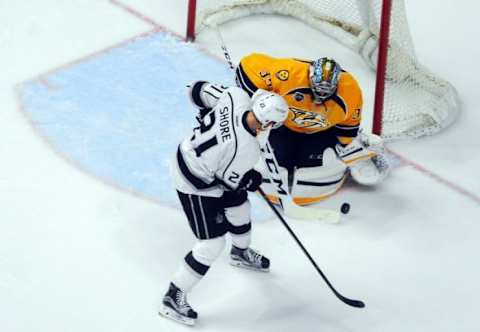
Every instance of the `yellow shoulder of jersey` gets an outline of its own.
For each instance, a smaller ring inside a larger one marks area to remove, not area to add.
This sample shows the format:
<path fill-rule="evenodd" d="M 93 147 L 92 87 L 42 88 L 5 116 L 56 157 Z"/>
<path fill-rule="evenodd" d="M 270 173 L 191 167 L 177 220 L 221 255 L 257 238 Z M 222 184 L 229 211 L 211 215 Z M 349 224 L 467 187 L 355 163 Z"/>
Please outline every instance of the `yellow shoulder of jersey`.
<path fill-rule="evenodd" d="M 275 58 L 267 55 L 256 53 L 252 53 L 241 60 L 240 65 L 240 69 L 243 75 L 247 77 L 256 87 L 275 92 L 283 95 L 292 89 L 300 87 L 309 87 L 308 73 L 310 61 L 306 61 L 289 58 Z"/>
<path fill-rule="evenodd" d="M 358 124 L 361 119 L 361 110 L 363 106 L 363 99 L 361 89 L 356 79 L 348 72 L 343 72 L 340 77 L 337 88 L 337 94 L 345 103 L 347 107 L 346 112 L 345 121 L 341 124 L 353 125 Z"/>

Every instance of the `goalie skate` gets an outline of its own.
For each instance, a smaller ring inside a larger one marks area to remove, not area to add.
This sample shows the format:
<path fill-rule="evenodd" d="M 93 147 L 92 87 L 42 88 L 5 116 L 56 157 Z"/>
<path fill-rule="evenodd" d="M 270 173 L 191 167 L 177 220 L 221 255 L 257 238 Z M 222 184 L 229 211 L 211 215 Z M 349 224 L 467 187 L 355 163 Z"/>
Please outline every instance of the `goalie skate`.
<path fill-rule="evenodd" d="M 194 325 L 198 316 L 196 312 L 191 308 L 186 299 L 186 294 L 172 283 L 171 283 L 167 292 L 163 299 L 163 307 L 160 309 L 159 314 L 165 317 L 186 325 Z"/>
<path fill-rule="evenodd" d="M 269 271 L 270 262 L 269 259 L 258 253 L 254 250 L 250 248 L 245 249 L 241 249 L 234 246 L 233 245 L 230 254 L 231 259 L 230 264 L 237 267 L 240 267 L 252 270 L 267 272 Z"/>

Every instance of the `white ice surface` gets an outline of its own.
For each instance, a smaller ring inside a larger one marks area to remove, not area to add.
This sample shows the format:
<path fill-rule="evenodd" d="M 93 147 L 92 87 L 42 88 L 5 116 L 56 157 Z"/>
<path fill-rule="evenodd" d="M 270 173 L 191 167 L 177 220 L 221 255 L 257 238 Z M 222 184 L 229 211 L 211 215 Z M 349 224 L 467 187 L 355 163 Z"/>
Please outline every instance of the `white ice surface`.
<path fill-rule="evenodd" d="M 156 312 L 173 271 L 194 242 L 181 211 L 149 202 L 117 190 L 80 171 L 54 153 L 32 129 L 19 107 L 14 90 L 16 84 L 109 47 L 153 28 L 151 24 L 109 1 L 79 0 L 67 1 L 0 2 L 0 166 L 0 329 L 7 332 L 48 331 L 182 331 L 186 329 L 158 316 Z M 362 310 L 347 307 L 334 298 L 281 225 L 274 220 L 254 224 L 254 246 L 272 258 L 272 273 L 262 275 L 231 269 L 224 254 L 190 296 L 190 303 L 200 312 L 199 331 L 376 331 L 380 332 L 427 331 L 478 331 L 479 291 L 479 202 L 409 165 L 395 170 L 390 178 L 375 191 L 349 187 L 324 204 L 334 208 L 344 201 L 352 203 L 352 213 L 339 227 L 292 220 L 292 226 L 338 290 L 348 296 L 365 300 L 367 307 Z M 473 1 L 407 1 L 410 22 L 419 57 L 432 69 L 452 82 L 459 90 L 463 104 L 462 115 L 451 128 L 434 137 L 391 145 L 394 151 L 474 195 L 480 197 L 480 144 L 476 136 L 480 117 L 476 102 L 480 80 L 477 67 L 480 56 L 477 21 L 480 5 Z M 367 106 L 371 105 L 372 75 L 358 57 L 295 20 L 269 17 L 257 17 L 227 24 L 221 28 L 234 60 L 251 51 L 313 58 L 324 53 L 338 58 L 345 67 L 354 71 L 365 91 Z M 186 5 L 182 1 L 148 0 L 129 0 L 124 3 L 168 29 L 183 35 Z M 199 43 L 220 56 L 214 33 L 206 32 L 199 37 Z"/>

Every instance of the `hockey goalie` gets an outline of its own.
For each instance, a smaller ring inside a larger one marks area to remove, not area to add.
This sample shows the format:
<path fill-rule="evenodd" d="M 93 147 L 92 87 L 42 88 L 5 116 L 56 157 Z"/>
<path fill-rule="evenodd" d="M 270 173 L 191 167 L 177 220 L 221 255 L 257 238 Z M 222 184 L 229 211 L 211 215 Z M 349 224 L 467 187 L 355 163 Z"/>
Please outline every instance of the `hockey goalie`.
<path fill-rule="evenodd" d="M 268 140 L 274 151 L 284 183 L 288 183 L 290 193 L 295 203 L 302 205 L 314 203 L 322 200 L 338 191 L 349 175 L 359 184 L 369 186 L 377 185 L 386 177 L 390 168 L 385 153 L 382 140 L 379 136 L 368 134 L 360 130 L 363 101 L 361 89 L 353 75 L 343 69 L 335 60 L 323 57 L 313 61 L 291 58 L 275 58 L 267 55 L 254 53 L 242 58 L 236 70 L 236 84 L 252 96 L 257 89 L 272 91 L 282 96 L 289 106 L 289 114 L 284 126 L 271 132 Z M 273 203 L 279 202 L 275 188 L 268 181 L 261 186 Z M 257 169 L 264 173 L 264 178 L 268 179 L 264 165 L 258 164 Z"/>

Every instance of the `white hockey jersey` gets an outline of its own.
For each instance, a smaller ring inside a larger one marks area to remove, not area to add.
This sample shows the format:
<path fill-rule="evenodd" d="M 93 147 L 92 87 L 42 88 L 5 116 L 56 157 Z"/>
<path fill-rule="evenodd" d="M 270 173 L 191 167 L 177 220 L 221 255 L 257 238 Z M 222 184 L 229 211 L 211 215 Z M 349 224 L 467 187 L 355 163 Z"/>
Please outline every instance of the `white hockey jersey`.
<path fill-rule="evenodd" d="M 175 185 L 177 190 L 184 193 L 215 197 L 220 197 L 225 190 L 237 190 L 240 181 L 246 172 L 253 168 L 260 158 L 260 146 L 254 134 L 250 131 L 246 122 L 246 116 L 251 107 L 251 100 L 248 94 L 239 88 L 233 87 L 227 89 L 204 82 L 198 82 L 192 86 L 191 92 L 192 102 L 201 109 L 201 115 L 198 119 L 200 125 L 193 130 L 193 135 L 183 140 L 178 149 L 174 171 L 175 175 Z"/>

